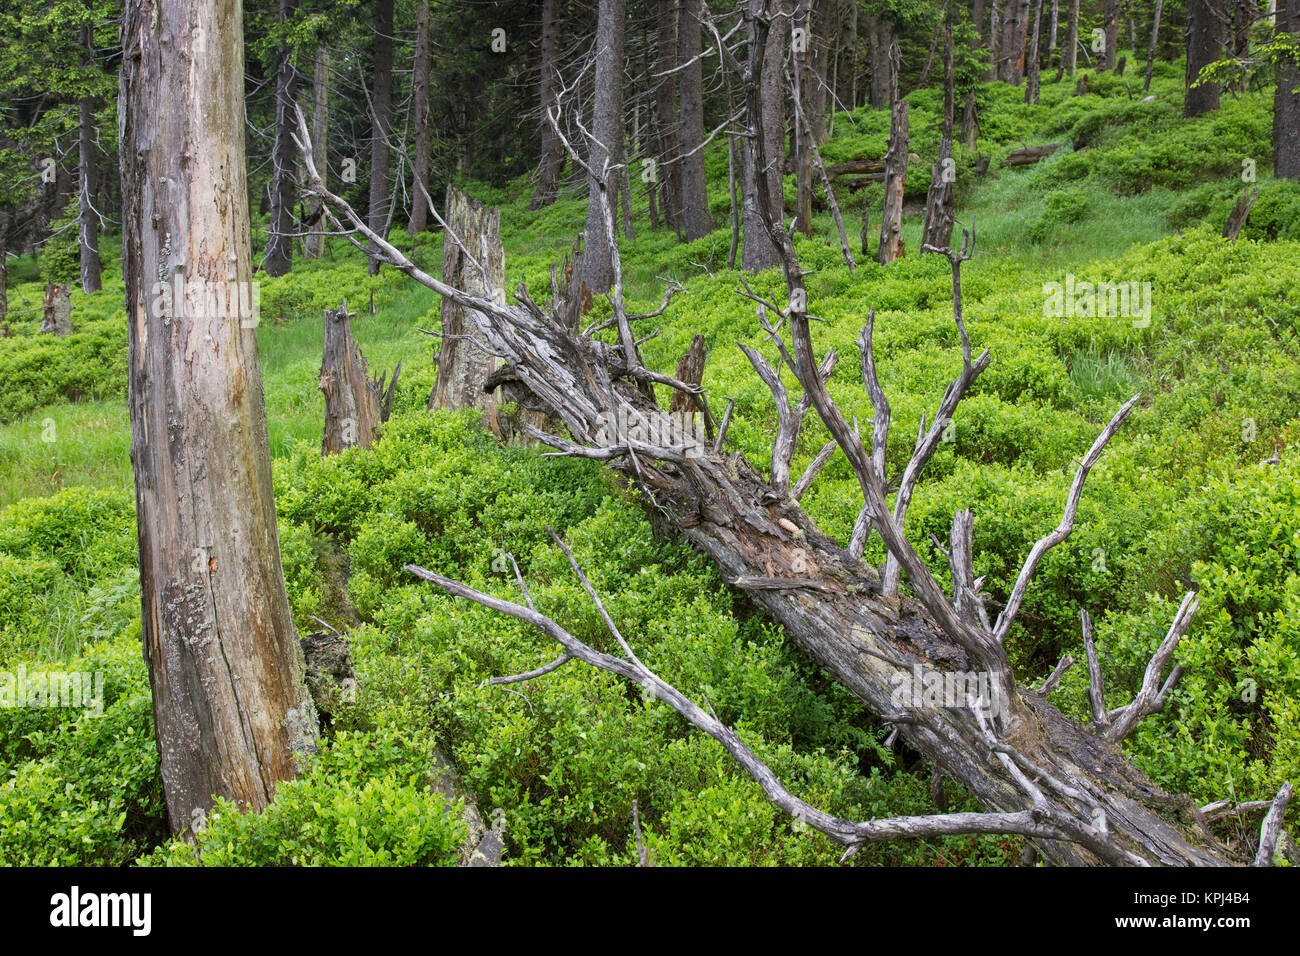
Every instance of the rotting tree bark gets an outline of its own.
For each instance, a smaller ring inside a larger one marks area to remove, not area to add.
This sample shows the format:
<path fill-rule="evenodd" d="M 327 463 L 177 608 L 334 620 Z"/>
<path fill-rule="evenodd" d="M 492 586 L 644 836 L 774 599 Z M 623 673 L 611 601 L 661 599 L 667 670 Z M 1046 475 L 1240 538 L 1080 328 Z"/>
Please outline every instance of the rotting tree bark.
<path fill-rule="evenodd" d="M 199 824 L 215 793 L 250 811 L 266 807 L 279 782 L 297 775 L 296 753 L 315 751 L 316 714 L 304 682 L 303 659 L 285 589 L 277 532 L 262 382 L 251 305 L 250 220 L 245 176 L 243 16 L 239 0 L 128 1 L 124 13 L 120 107 L 123 249 L 129 340 L 129 392 L 145 655 L 149 670 L 157 741 L 169 821 L 174 834 Z M 212 315 L 207 292 L 224 288 L 225 308 Z M 184 293 L 169 303 L 160 290 L 181 284 Z"/>
<path fill-rule="evenodd" d="M 959 586 L 952 605 L 902 536 L 901 523 L 872 521 L 909 580 L 911 595 L 887 590 L 878 571 L 819 530 L 788 490 L 784 494 L 740 455 L 724 453 L 725 433 L 700 457 L 623 436 L 602 438 L 602 421 L 614 407 L 645 423 L 648 435 L 672 433 L 671 421 L 641 385 L 648 380 L 689 392 L 693 387 L 644 368 L 623 346 L 634 318 L 615 308 L 621 342 L 612 345 L 565 328 L 520 289 L 511 307 L 466 294 L 425 273 L 389 244 L 382 249 L 399 270 L 472 311 L 493 352 L 508 361 L 517 380 L 561 419 L 573 440 L 534 431 L 534 436 L 566 454 L 606 461 L 640 488 L 650 509 L 713 560 L 729 582 L 751 596 L 807 653 L 918 750 L 995 811 L 1027 813 L 1041 824 L 1012 831 L 1028 834 L 1046 860 L 1065 864 L 1126 863 L 1213 865 L 1232 862 L 1223 844 L 1194 822 L 1196 809 L 1189 799 L 1163 793 L 1127 762 L 1117 744 L 1066 719 L 1038 693 L 1014 685 L 1003 651 L 975 635 L 971 609 L 981 604 L 977 586 L 968 573 L 970 519 L 954 522 L 954 578 Z M 835 356 L 817 362 L 813 355 L 801 270 L 779 219 L 764 221 L 772 242 L 780 248 L 789 293 L 789 309 L 763 299 L 764 308 L 781 314 L 793 331 L 794 357 L 781 345 L 781 362 L 794 368 L 815 409 L 861 476 L 872 466 L 824 390 Z M 896 698 L 897 676 L 913 669 L 963 670 L 983 664 L 1006 668 L 998 675 L 1010 692 L 995 740 L 976 708 L 925 708 Z M 751 54 L 744 78 L 751 127 L 761 124 L 761 56 L 769 13 L 751 28 Z M 1135 404 L 1130 401 L 1093 446 L 1070 494 L 1075 506 L 1086 470 Z M 366 233 L 365 223 L 342 198 L 327 196 L 341 227 Z M 1068 534 L 1072 524 L 1039 542 L 1021 574 L 1027 580 L 1044 548 Z M 883 475 L 863 485 L 873 512 L 882 514 Z M 874 382 L 870 356 L 870 319 L 863 340 L 864 377 Z M 779 789 L 746 764 L 775 802 L 788 809 Z M 971 366 L 967 342 L 965 384 L 988 363 L 987 353 Z M 638 679 L 643 675 L 628 664 L 605 658 L 611 670 Z M 735 740 L 705 720 L 710 732 L 736 755 Z M 824 831 L 850 843 L 855 837 L 830 821 Z M 954 260 L 954 304 L 960 304 L 959 264 L 967 255 Z M 680 712 L 701 716 L 657 685 Z M 933 426 L 913 457 L 933 447 Z M 768 158 L 760 144 L 753 168 L 762 169 Z M 1007 606 L 1018 606 L 1024 590 L 1019 583 Z M 999 642 L 1011 621 L 998 617 Z M 765 203 L 771 198 L 761 177 L 758 190 Z M 949 393 L 940 411 L 956 402 Z"/>
<path fill-rule="evenodd" d="M 338 310 L 324 309 L 323 314 L 324 331 L 322 363 L 318 386 L 325 399 L 325 421 L 321 455 L 328 456 L 353 447 L 370 448 L 381 419 L 381 404 L 377 384 L 370 379 L 366 361 L 352 335 L 351 318 L 356 315 L 347 311 L 347 305 L 344 301 Z"/>
<path fill-rule="evenodd" d="M 893 103 L 889 144 L 885 165 L 885 184 L 880 242 L 876 260 L 881 264 L 887 264 L 905 255 L 902 233 L 902 211 L 908 159 L 908 129 L 909 105 L 906 100 L 898 99 Z"/>

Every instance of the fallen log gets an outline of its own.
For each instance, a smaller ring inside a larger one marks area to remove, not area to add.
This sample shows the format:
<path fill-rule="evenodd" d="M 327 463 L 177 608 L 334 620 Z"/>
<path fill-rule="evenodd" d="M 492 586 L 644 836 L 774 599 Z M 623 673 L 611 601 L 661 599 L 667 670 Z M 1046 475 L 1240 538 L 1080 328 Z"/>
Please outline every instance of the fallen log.
<path fill-rule="evenodd" d="M 1043 158 L 1052 154 L 1061 148 L 1063 144 L 1056 143 L 1020 148 L 1012 151 L 1001 165 L 1015 167 L 1029 165 L 1039 162 Z"/>

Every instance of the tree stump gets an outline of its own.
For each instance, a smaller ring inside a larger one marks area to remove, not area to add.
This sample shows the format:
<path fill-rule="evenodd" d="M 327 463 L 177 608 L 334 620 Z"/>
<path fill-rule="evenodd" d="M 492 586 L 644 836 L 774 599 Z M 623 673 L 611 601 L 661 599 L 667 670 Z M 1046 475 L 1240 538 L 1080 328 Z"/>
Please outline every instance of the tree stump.
<path fill-rule="evenodd" d="M 345 300 L 339 310 L 323 310 L 324 334 L 323 358 L 318 387 L 325 397 L 325 424 L 321 455 L 327 456 L 352 447 L 368 448 L 374 440 L 376 429 L 381 420 L 381 403 L 377 383 L 370 379 L 365 359 L 352 336 L 350 320 L 356 314 L 348 312 Z"/>
<path fill-rule="evenodd" d="M 1243 192 L 1242 196 L 1238 199 L 1229 215 L 1221 235 L 1231 241 L 1237 239 L 1244 226 L 1258 193 L 1258 185 L 1251 190 Z"/>
<path fill-rule="evenodd" d="M 70 294 L 70 287 L 50 282 L 46 287 L 43 305 L 45 317 L 39 332 L 45 334 L 66 335 L 72 332 Z"/>

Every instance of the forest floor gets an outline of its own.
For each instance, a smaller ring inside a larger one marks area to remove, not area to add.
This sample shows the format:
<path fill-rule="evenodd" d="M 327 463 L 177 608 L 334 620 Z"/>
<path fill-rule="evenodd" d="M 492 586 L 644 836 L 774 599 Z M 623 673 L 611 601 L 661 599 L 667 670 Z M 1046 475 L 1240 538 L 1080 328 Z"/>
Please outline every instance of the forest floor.
<path fill-rule="evenodd" d="M 411 561 L 516 597 L 498 558 L 515 553 L 542 607 L 595 642 L 601 627 L 544 532 L 549 523 L 567 538 L 640 654 L 674 684 L 706 698 L 806 799 L 846 816 L 933 811 L 928 767 L 882 744 L 887 734 L 683 545 L 656 540 L 639 505 L 596 466 L 498 446 L 466 416 L 424 412 L 436 365 L 437 297 L 387 268 L 372 280 L 359 253 L 341 245 L 263 286 L 259 341 L 287 582 L 301 630 L 317 630 L 316 616 L 349 629 L 364 690 L 336 722 L 328 753 L 260 819 L 216 813 L 203 841 L 205 862 L 450 863 L 456 836 L 422 783 L 434 741 L 449 752 L 486 814 L 504 809 L 509 863 L 630 863 L 634 798 L 659 863 L 834 863 L 836 847 L 781 817 L 714 743 L 611 677 L 571 665 L 513 695 L 480 687 L 487 676 L 533 668 L 553 655 L 539 636 L 416 584 L 399 569 Z M 1046 76 L 1039 106 L 1001 83 L 980 89 L 981 152 L 993 158 L 988 178 L 974 176 L 975 155 L 958 150 L 959 224 L 976 229 L 975 257 L 962 271 L 970 339 L 993 356 L 917 492 L 906 533 L 932 564 L 956 508 L 975 510 L 977 568 L 993 596 L 1005 595 L 1029 545 L 1057 522 L 1076 460 L 1121 402 L 1141 391 L 1142 405 L 1091 476 L 1074 536 L 1045 560 L 1009 646 L 1021 680 L 1042 679 L 1063 652 L 1079 652 L 1078 610 L 1094 614 L 1112 706 L 1127 701 L 1185 586 L 1201 589 L 1201 612 L 1177 654 L 1187 673 L 1163 714 L 1149 719 L 1125 746 L 1157 783 L 1201 799 L 1264 799 L 1300 771 L 1300 308 L 1300 188 L 1269 177 L 1271 89 L 1226 97 L 1219 113 L 1183 122 L 1179 65 L 1158 64 L 1150 104 L 1121 77 L 1097 76 L 1087 97 Z M 18 318 L 0 356 L 0 669 L 104 672 L 105 716 L 0 709 L 0 861 L 193 863 L 188 844 L 162 842 L 161 806 L 139 632 L 121 276 L 107 274 L 103 293 L 74 296 L 74 335 L 61 342 L 35 336 L 38 317 Z M 817 211 L 813 237 L 798 237 L 820 349 L 835 346 L 846 359 L 831 391 L 847 414 L 871 417 L 853 345 L 869 307 L 876 308 L 876 358 L 893 408 L 890 472 L 904 463 L 921 414 L 931 415 L 960 361 L 946 260 L 919 255 L 920 217 L 905 219 L 906 258 L 885 268 L 858 253 L 862 197 L 841 196 L 857 272 L 846 269 L 829 213 Z M 709 341 L 705 384 L 715 406 L 736 399 L 731 439 L 757 465 L 769 462 L 774 409 L 736 343 L 767 347 L 728 256 L 726 147 L 708 154 L 714 233 L 687 246 L 641 217 L 622 251 L 633 309 L 657 307 L 666 280 L 685 284 L 645 348 L 648 365 L 670 373 L 696 332 Z M 403 363 L 395 414 L 375 448 L 319 460 L 321 312 L 345 297 L 357 313 L 353 332 L 374 373 Z M 581 230 L 585 205 L 577 196 L 531 212 L 527 181 L 497 189 L 467 182 L 470 193 L 500 207 L 508 290 L 523 281 L 541 302 L 549 268 Z M 1018 839 L 966 837 L 864 850 L 855 865 L 1015 863 Z M 855 481 L 838 454 L 803 503 L 825 531 L 846 540 L 859 506 Z M 888 114 L 865 109 L 837 116 L 826 163 L 883 155 Z M 1136 284 L 1130 315 L 1051 307 L 1052 289 L 1087 282 Z M 1261 194 L 1242 239 L 1228 244 L 1218 234 L 1253 159 Z M 912 99 L 912 152 L 937 153 L 938 91 L 919 91 Z M 37 262 L 11 265 L 11 308 L 40 303 Z M 1076 717 L 1087 713 L 1085 674 L 1076 666 L 1053 699 Z M 1000 167 L 1011 148 L 1061 142 L 1058 153 L 1027 169 Z M 441 261 L 440 238 L 402 243 L 431 270 Z M 798 472 L 827 438 L 811 421 L 794 464 Z M 929 167 L 909 169 L 908 200 L 924 199 Z M 879 186 L 867 189 L 873 253 L 879 232 Z M 758 291 L 782 288 L 774 271 L 753 280 Z M 948 804 L 971 803 L 949 785 Z"/>

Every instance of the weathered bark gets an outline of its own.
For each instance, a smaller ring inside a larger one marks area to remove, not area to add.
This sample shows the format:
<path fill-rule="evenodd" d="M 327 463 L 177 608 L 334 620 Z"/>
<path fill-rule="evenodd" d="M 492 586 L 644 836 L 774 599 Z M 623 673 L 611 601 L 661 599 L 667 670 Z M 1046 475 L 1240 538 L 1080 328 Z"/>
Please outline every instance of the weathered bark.
<path fill-rule="evenodd" d="M 1077 67 L 1077 57 L 1079 44 L 1078 33 L 1080 10 L 1080 0 L 1071 0 L 1069 18 L 1066 39 L 1066 47 L 1064 63 L 1066 73 L 1071 76 L 1075 74 Z"/>
<path fill-rule="evenodd" d="M 1018 148 L 1010 152 L 1001 165 L 1015 167 L 1035 164 L 1045 157 L 1060 149 L 1063 144 L 1045 144 L 1035 146 Z"/>
<path fill-rule="evenodd" d="M 820 147 L 826 144 L 828 137 L 826 118 L 829 85 L 831 80 L 830 65 L 831 18 L 834 12 L 835 0 L 807 0 L 811 5 L 809 20 L 809 56 L 807 60 L 807 74 L 804 85 L 803 98 L 813 146 Z"/>
<path fill-rule="evenodd" d="M 1059 18 L 1059 4 L 1060 0 L 1051 0 L 1050 11 L 1049 43 L 1048 47 L 1049 53 L 1049 65 L 1051 61 L 1050 58 L 1051 53 L 1057 50 L 1058 44 Z"/>
<path fill-rule="evenodd" d="M 94 99 L 84 96 L 78 102 L 79 136 L 79 230 L 80 278 L 83 291 L 88 293 L 98 291 L 102 288 L 100 259 L 98 242 L 99 218 L 94 206 L 94 199 L 98 185 L 98 168 L 96 160 L 94 117 Z M 83 63 L 94 62 L 93 26 L 88 22 L 81 26 L 80 35 Z"/>
<path fill-rule="evenodd" d="M 1274 161 L 1274 176 L 1281 178 L 1300 179 L 1300 65 L 1288 58 L 1280 67 L 1278 81 L 1274 96 L 1273 144 Z M 1300 0 L 1277 0 L 1277 31 L 1291 34 L 1293 39 L 1300 39 Z"/>
<path fill-rule="evenodd" d="M 702 64 L 698 58 L 702 48 L 700 13 L 703 0 L 681 0 L 678 34 L 679 63 L 695 62 L 681 71 L 679 82 L 681 130 L 680 147 L 684 155 L 681 164 L 682 225 L 687 242 L 698 239 L 711 232 L 714 225 L 709 210 L 703 143 L 704 139 L 703 82 Z"/>
<path fill-rule="evenodd" d="M 975 152 L 977 148 L 979 129 L 978 115 L 974 89 L 967 93 L 962 117 L 961 136 L 962 141 L 968 150 Z"/>
<path fill-rule="evenodd" d="M 541 113 L 540 154 L 537 184 L 528 208 L 537 209 L 554 202 L 558 192 L 558 183 L 564 160 L 563 146 L 553 132 L 546 118 L 546 111 L 555 107 L 558 62 L 556 52 L 556 41 L 559 34 L 562 5 L 560 0 L 543 0 L 540 46 L 539 108 Z"/>
<path fill-rule="evenodd" d="M 792 49 L 790 79 L 792 97 L 804 114 L 803 118 L 797 116 L 792 128 L 794 169 L 796 194 L 794 216 L 794 228 L 808 236 L 812 236 L 812 173 L 811 152 L 812 136 L 805 118 L 809 108 L 806 103 L 807 84 L 813 73 L 808 63 L 810 43 L 801 49 Z M 810 32 L 811 25 L 810 0 L 797 0 L 794 21 L 794 29 Z"/>
<path fill-rule="evenodd" d="M 1245 224 L 1258 193 L 1258 185 L 1252 189 L 1244 191 L 1242 196 L 1237 200 L 1226 221 L 1222 234 L 1223 238 L 1234 240 L 1238 237 Z"/>
<path fill-rule="evenodd" d="M 274 277 L 286 274 L 292 269 L 295 189 L 297 177 L 295 145 L 292 139 L 297 76 L 293 63 L 293 48 L 287 44 L 279 50 L 275 92 L 275 129 L 272 153 L 272 173 L 270 185 L 270 216 L 264 264 L 266 275 Z M 293 16 L 297 0 L 278 0 L 278 19 L 282 25 Z"/>
<path fill-rule="evenodd" d="M 252 308 L 240 303 L 239 290 L 250 296 L 252 273 L 244 131 L 243 5 L 237 0 L 190 0 L 184 3 L 127 0 L 122 25 L 123 52 L 119 106 L 123 205 L 123 257 L 129 339 L 129 392 L 145 655 L 149 670 L 161 771 L 171 829 L 178 833 L 199 823 L 214 794 L 252 811 L 267 806 L 279 782 L 297 774 L 296 753 L 315 750 L 316 714 L 303 680 L 303 659 L 285 589 L 278 541 L 263 393 Z M 225 307 L 213 314 L 207 292 L 225 288 Z M 162 289 L 181 285 L 188 292 L 168 302 Z"/>
<path fill-rule="evenodd" d="M 381 404 L 377 383 L 370 378 L 366 361 L 352 335 L 351 318 L 356 315 L 347 311 L 347 305 L 344 301 L 338 310 L 323 309 L 324 338 L 322 363 L 318 385 L 325 399 L 325 421 L 321 454 L 327 456 L 355 447 L 368 448 L 373 443 L 381 417 Z"/>
<path fill-rule="evenodd" d="M 328 107 L 330 64 L 329 48 L 322 44 L 316 52 L 312 92 L 312 125 L 311 129 L 313 156 L 316 167 L 323 172 L 327 167 L 327 148 L 329 117 Z M 308 220 L 311 225 L 305 241 L 305 257 L 315 259 L 323 256 L 325 245 L 324 229 L 321 222 L 323 210 L 322 202 L 318 196 L 313 196 L 310 202 Z"/>
<path fill-rule="evenodd" d="M 430 150 L 431 146 L 429 65 L 430 51 L 430 21 L 429 0 L 420 0 L 417 10 L 416 42 L 413 61 L 413 101 L 414 153 L 412 161 L 412 207 L 408 230 L 412 237 L 424 232 L 428 223 L 428 207 L 426 195 L 430 165 Z"/>
<path fill-rule="evenodd" d="M 1155 4 L 1152 29 L 1151 33 L 1143 87 L 1143 93 L 1149 92 L 1153 71 L 1153 67 L 1159 36 L 1163 4 L 1163 0 L 1156 0 Z"/>
<path fill-rule="evenodd" d="M 1187 49 L 1183 116 L 1188 119 L 1219 109 L 1220 89 L 1218 82 L 1199 83 L 1199 75 L 1202 68 L 1218 60 L 1223 52 L 1228 32 L 1221 0 L 1188 0 Z"/>
<path fill-rule="evenodd" d="M 488 384 L 500 364 L 480 329 L 480 319 L 454 300 L 442 300 L 442 335 L 436 384 L 427 407 L 452 409 L 471 408 L 483 411 L 483 425 L 502 437 L 511 437 L 519 430 L 517 422 L 507 422 L 501 408 L 506 402 L 499 388 Z M 504 252 L 500 237 L 500 212 L 449 186 L 443 219 L 460 242 L 445 236 L 441 276 L 445 283 L 500 304 L 504 302 Z M 540 424 L 545 416 L 538 416 L 535 423 Z"/>
<path fill-rule="evenodd" d="M 616 204 L 618 178 L 612 167 L 622 162 L 622 88 L 624 64 L 625 0 L 599 0 L 597 31 L 595 41 L 596 51 L 595 90 L 591 130 L 592 138 L 587 145 L 587 163 L 591 170 L 585 236 L 586 254 L 583 259 L 584 281 L 592 295 L 608 292 L 614 279 L 611 261 L 610 238 L 606 235 L 602 213 L 602 190 L 611 204 Z"/>
<path fill-rule="evenodd" d="M 949 244 L 955 220 L 955 209 L 953 191 L 953 177 L 955 166 L 951 160 L 951 153 L 954 119 L 954 87 L 955 77 L 951 23 L 945 25 L 945 48 L 944 113 L 941 137 L 939 161 L 932 169 L 932 178 L 927 197 L 921 247 L 946 248 Z"/>
<path fill-rule="evenodd" d="M 741 257 L 742 267 L 745 271 L 757 272 L 780 264 L 777 251 L 765 229 L 755 182 L 753 137 L 762 136 L 767 158 L 765 168 L 759 171 L 765 178 L 772 207 L 770 211 L 779 220 L 782 216 L 782 162 L 785 122 L 783 69 L 786 31 L 773 30 L 766 34 L 764 64 L 761 76 L 751 78 L 757 84 L 764 106 L 762 127 L 750 126 L 742 148 L 743 159 L 741 185 L 743 201 L 743 236 Z"/>
<path fill-rule="evenodd" d="M 891 130 L 886 161 L 885 184 L 880 241 L 877 253 L 877 261 L 881 264 L 887 264 L 905 255 L 904 242 L 901 231 L 903 201 L 907 170 L 909 131 L 909 103 L 905 100 L 899 99 L 894 103 L 891 116 Z"/>
<path fill-rule="evenodd" d="M 43 334 L 67 335 L 72 332 L 70 293 L 69 287 L 55 283 L 47 283 L 43 303 L 43 321 L 39 331 Z"/>
<path fill-rule="evenodd" d="M 1003 29 L 1002 21 L 1004 16 L 1003 4 L 1012 0 L 989 0 L 989 17 L 988 40 L 990 59 L 990 71 L 988 77 L 990 81 L 999 79 L 999 75 L 1001 60 L 1001 49 Z"/>
<path fill-rule="evenodd" d="M 392 80 L 394 17 L 394 0 L 374 0 L 372 58 L 373 76 L 371 130 L 371 153 L 369 179 L 368 226 L 379 235 L 387 235 L 391 213 L 388 182 L 391 154 L 388 137 L 391 133 Z M 369 250 L 368 271 L 371 276 L 379 273 L 380 263 L 373 243 Z"/>

